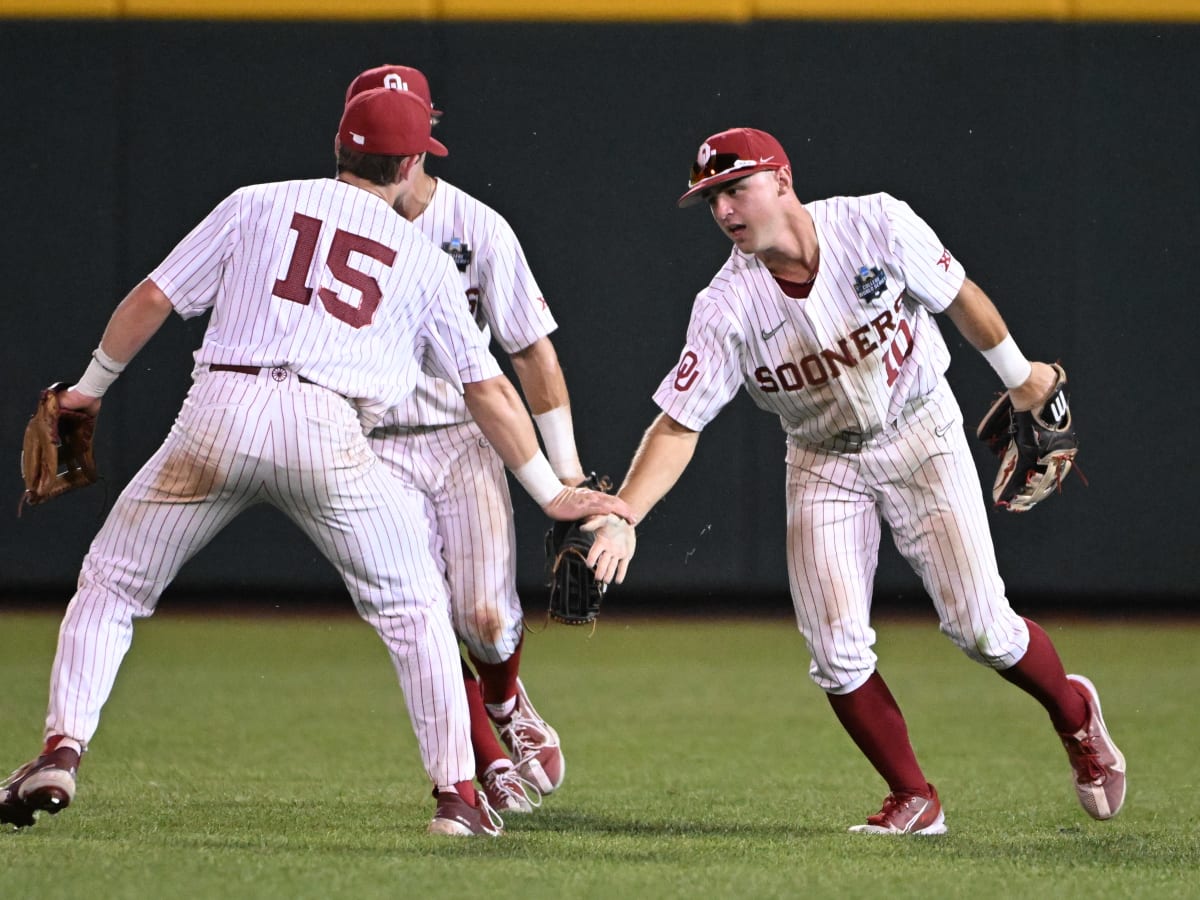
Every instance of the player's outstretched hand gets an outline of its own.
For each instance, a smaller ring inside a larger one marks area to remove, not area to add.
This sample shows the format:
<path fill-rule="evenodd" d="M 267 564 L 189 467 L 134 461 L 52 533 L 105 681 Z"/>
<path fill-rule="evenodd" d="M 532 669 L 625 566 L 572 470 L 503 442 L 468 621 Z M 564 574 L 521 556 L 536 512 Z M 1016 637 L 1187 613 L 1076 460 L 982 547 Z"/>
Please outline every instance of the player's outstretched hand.
<path fill-rule="evenodd" d="M 542 508 L 548 517 L 558 521 L 572 521 L 589 517 L 613 514 L 632 524 L 636 524 L 636 517 L 631 508 L 621 499 L 608 493 L 582 488 L 565 488 Z"/>
<path fill-rule="evenodd" d="M 591 518 L 581 525 L 581 530 L 594 534 L 594 542 L 586 558 L 587 565 L 593 569 L 596 579 L 604 584 L 623 583 L 630 560 L 634 554 L 636 546 L 636 534 L 633 526 L 618 516 L 610 514 Z"/>

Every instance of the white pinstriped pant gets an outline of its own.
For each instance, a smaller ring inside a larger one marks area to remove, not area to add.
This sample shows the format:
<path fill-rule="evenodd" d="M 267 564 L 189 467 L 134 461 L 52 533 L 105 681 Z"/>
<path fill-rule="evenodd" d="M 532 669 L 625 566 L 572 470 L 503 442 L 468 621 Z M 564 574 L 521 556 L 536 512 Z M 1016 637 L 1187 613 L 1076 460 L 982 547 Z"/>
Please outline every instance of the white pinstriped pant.
<path fill-rule="evenodd" d="M 516 589 L 515 530 L 511 497 L 504 465 L 474 422 L 451 425 L 378 429 L 370 435 L 371 448 L 403 482 L 425 494 L 427 510 L 447 572 L 454 629 L 476 658 L 489 663 L 502 663 L 514 653 L 522 634 L 523 612 Z"/>
<path fill-rule="evenodd" d="M 896 546 L 922 580 L 937 610 L 941 631 L 972 659 L 999 670 L 1018 663 L 1028 647 L 1028 626 L 1010 608 L 998 570 L 977 472 L 963 429 L 961 411 L 948 389 L 941 389 L 898 427 L 867 443 L 859 453 L 838 453 L 789 443 L 787 459 L 788 547 L 789 579 L 797 620 L 812 657 L 810 676 L 825 691 L 843 695 L 862 685 L 876 668 L 875 633 L 869 622 L 882 522 L 888 523 Z"/>
<path fill-rule="evenodd" d="M 92 737 L 132 638 L 133 620 L 151 615 L 161 594 L 184 564 L 242 510 L 263 501 L 277 507 L 302 529 L 341 573 L 358 612 L 381 636 L 396 669 L 427 773 L 434 784 L 451 784 L 474 777 L 467 708 L 456 642 L 450 622 L 444 574 L 435 556 L 420 494 L 403 486 L 371 452 L 353 407 L 343 398 L 318 386 L 302 384 L 291 373 L 278 383 L 267 374 L 199 373 L 165 442 L 123 490 L 84 559 L 77 590 L 63 619 L 52 675 L 46 733 L 66 734 L 86 744 Z"/>

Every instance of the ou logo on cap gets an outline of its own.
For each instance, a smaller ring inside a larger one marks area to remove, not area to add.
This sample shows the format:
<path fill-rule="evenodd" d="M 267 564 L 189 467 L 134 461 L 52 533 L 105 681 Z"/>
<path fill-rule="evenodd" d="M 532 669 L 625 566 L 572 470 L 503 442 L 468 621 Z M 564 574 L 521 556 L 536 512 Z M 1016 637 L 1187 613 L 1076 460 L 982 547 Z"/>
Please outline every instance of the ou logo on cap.
<path fill-rule="evenodd" d="M 715 154 L 715 152 L 708 142 L 704 142 L 699 148 L 697 158 L 697 165 L 702 168 L 704 167 Z"/>
<path fill-rule="evenodd" d="M 398 74 L 390 73 L 383 78 L 383 87 L 395 90 L 401 90 L 405 91 L 409 90 L 408 86 Z"/>

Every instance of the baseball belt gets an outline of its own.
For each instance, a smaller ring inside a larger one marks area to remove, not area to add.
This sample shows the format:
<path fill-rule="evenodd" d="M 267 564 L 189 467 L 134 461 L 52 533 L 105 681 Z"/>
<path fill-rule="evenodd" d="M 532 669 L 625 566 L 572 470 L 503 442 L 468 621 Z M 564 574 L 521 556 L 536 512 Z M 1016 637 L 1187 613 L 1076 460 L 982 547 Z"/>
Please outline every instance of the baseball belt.
<path fill-rule="evenodd" d="M 265 371 L 269 372 L 270 376 L 277 381 L 284 381 L 289 373 L 294 375 L 299 382 L 312 385 L 316 383 L 301 375 L 283 367 L 273 367 L 267 368 L 256 366 L 225 364 L 209 364 L 209 371 L 215 371 L 232 372 L 251 375 L 258 375 Z"/>

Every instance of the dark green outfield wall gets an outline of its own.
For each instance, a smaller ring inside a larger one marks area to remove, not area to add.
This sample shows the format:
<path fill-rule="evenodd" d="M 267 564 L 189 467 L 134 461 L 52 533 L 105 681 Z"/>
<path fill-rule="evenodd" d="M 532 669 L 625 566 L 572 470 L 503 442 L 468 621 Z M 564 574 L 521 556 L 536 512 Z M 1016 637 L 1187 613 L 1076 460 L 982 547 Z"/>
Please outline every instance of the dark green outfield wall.
<path fill-rule="evenodd" d="M 6 360 L 0 390 L 0 464 L 15 512 L 21 434 L 36 390 L 53 380 L 78 376 L 115 303 L 226 193 L 245 183 L 327 174 L 345 83 L 367 65 L 400 61 L 424 68 L 446 117 L 438 132 L 452 153 L 430 169 L 492 203 L 515 225 L 561 325 L 555 340 L 571 385 L 585 464 L 619 478 L 655 409 L 648 396 L 680 352 L 691 299 L 723 261 L 728 245 L 703 211 L 675 209 L 695 147 L 710 132 L 741 123 L 772 130 L 790 151 L 802 198 L 886 190 L 912 203 L 1004 310 L 1021 345 L 1032 356 L 1061 359 L 1071 372 L 1087 487 L 1072 477 L 1063 495 L 1025 517 L 993 515 L 998 553 L 1013 597 L 1089 597 L 1104 607 L 1196 598 L 1199 401 L 1195 384 L 1200 244 L 1200 26 L 757 23 L 742 26 L 489 24 L 247 24 L 0 21 L 0 167 Z M 629 588 L 723 597 L 785 591 L 782 437 L 777 424 L 742 397 L 710 428 L 685 479 L 644 525 Z M 162 439 L 184 394 L 203 323 L 172 320 L 105 400 L 99 454 L 112 498 Z M 331 570 L 283 517 L 265 509 L 241 519 L 183 571 L 177 587 L 226 593 L 338 588 Z M 23 515 L 0 517 L 0 574 L 5 587 L 69 591 L 103 511 L 104 491 L 93 489 Z M 984 411 L 998 385 L 983 360 L 954 335 L 951 377 L 971 421 Z M 523 584 L 539 578 L 543 519 L 526 497 L 517 498 Z M 888 546 L 877 583 L 881 596 L 920 599 L 921 588 Z M 989 485 L 993 462 L 980 452 Z"/>

